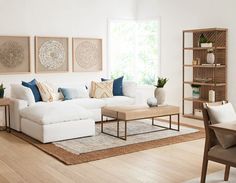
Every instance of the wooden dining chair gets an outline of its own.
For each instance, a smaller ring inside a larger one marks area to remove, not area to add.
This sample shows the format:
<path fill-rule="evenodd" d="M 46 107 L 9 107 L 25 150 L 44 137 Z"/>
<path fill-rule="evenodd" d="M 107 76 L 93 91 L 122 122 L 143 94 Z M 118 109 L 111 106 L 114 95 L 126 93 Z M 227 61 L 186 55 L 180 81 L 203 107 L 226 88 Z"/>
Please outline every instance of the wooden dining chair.
<path fill-rule="evenodd" d="M 234 146 L 225 150 L 219 143 L 214 132 L 209 126 L 211 123 L 209 115 L 207 109 L 207 105 L 222 105 L 225 103 L 221 102 L 217 102 L 219 103 L 210 103 L 212 104 L 204 103 L 203 106 L 203 115 L 205 130 L 206 135 L 205 142 L 205 146 L 204 151 L 202 168 L 201 179 L 201 183 L 205 183 L 207 171 L 208 163 L 209 160 L 212 161 L 226 165 L 225 166 L 224 181 L 228 181 L 229 177 L 230 169 L 230 167 L 236 167 L 236 147 Z"/>

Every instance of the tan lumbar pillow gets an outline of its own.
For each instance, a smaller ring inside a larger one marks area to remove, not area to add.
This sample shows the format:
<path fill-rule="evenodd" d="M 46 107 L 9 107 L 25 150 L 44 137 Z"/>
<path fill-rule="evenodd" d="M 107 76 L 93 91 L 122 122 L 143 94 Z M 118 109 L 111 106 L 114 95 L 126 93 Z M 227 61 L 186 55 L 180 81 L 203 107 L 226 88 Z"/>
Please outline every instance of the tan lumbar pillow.
<path fill-rule="evenodd" d="M 210 121 L 213 123 L 211 124 L 226 123 L 230 123 L 235 122 L 236 124 L 236 114 L 233 107 L 231 103 L 227 103 L 227 104 L 216 106 L 207 106 L 207 110 L 210 118 Z M 223 148 L 228 148 L 232 146 L 236 145 L 236 137 L 235 135 L 222 133 L 216 130 L 215 129 L 215 133 L 218 140 L 220 144 Z"/>
<path fill-rule="evenodd" d="M 108 98 L 113 96 L 113 81 L 109 81 L 97 82 L 92 81 L 91 85 L 92 87 L 91 96 L 94 98 Z"/>
<path fill-rule="evenodd" d="M 60 94 L 58 92 L 54 91 L 55 90 L 46 83 L 41 82 L 37 82 L 37 86 L 38 88 L 43 101 L 46 102 L 50 102 L 54 101 L 59 100 L 60 96 L 59 96 Z"/>

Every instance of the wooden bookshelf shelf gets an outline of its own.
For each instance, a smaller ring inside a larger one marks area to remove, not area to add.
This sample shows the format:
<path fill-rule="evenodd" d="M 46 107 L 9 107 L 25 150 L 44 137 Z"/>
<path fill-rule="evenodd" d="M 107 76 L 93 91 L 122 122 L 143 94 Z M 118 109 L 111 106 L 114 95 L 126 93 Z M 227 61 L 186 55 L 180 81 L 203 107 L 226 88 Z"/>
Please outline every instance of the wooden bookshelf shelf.
<path fill-rule="evenodd" d="M 183 116 L 190 118 L 198 119 L 202 119 L 202 117 L 199 117 L 199 110 L 201 115 L 202 103 L 208 102 L 209 94 L 210 89 L 215 91 L 215 100 L 218 101 L 227 100 L 227 29 L 223 28 L 209 28 L 207 29 L 198 29 L 184 30 L 183 33 L 183 83 L 183 94 L 182 98 L 183 104 L 182 105 Z M 190 90 L 187 90 L 188 85 L 193 85 L 200 85 L 200 95 L 199 99 L 191 97 Z M 212 47 L 199 47 L 200 43 L 199 44 L 200 37 L 202 33 L 206 40 L 212 43 Z M 207 54 L 209 49 L 212 49 L 215 58 L 214 60 L 214 64 L 208 64 L 207 59 Z M 201 65 L 193 65 L 193 60 L 199 60 Z M 191 57 L 189 56 L 193 57 L 191 62 L 189 57 Z M 184 68 L 192 68 L 190 70 Z"/>
<path fill-rule="evenodd" d="M 209 102 L 208 100 L 199 98 L 200 99 L 198 99 L 191 97 L 187 97 L 183 99 L 186 101 L 190 101 L 202 103 Z"/>
<path fill-rule="evenodd" d="M 217 32 L 218 31 L 225 32 L 228 30 L 224 28 L 207 28 L 205 29 L 197 29 L 183 30 L 183 32 L 190 33 L 196 33 L 201 32 L 199 33 L 208 32 Z"/>
<path fill-rule="evenodd" d="M 214 64 L 210 65 L 197 65 L 185 64 L 184 67 L 189 67 L 202 68 L 224 68 L 227 66 L 223 65 L 218 65 Z"/>
<path fill-rule="evenodd" d="M 210 49 L 217 50 L 222 50 L 223 48 L 223 50 L 227 48 L 225 47 L 205 47 L 207 48 L 203 47 L 205 48 L 201 47 L 187 47 L 182 49 L 187 50 L 206 50 Z"/>
<path fill-rule="evenodd" d="M 200 82 L 196 82 L 188 81 L 184 81 L 184 84 L 194 84 L 204 86 L 217 86 L 217 87 L 221 86 L 225 86 L 227 84 L 225 83 L 216 83 L 204 82 L 206 83 Z"/>

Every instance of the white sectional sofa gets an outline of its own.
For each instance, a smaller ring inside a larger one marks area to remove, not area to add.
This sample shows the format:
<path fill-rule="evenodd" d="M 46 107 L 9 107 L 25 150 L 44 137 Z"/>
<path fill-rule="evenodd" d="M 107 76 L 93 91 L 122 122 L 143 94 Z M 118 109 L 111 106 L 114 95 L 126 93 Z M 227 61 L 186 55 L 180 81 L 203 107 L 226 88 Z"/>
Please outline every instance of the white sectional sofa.
<path fill-rule="evenodd" d="M 86 98 L 80 98 L 69 100 L 64 101 L 44 102 L 39 102 L 35 103 L 33 100 L 34 98 L 31 90 L 20 85 L 12 85 L 11 92 L 12 103 L 11 112 L 11 128 L 24 133 L 44 143 L 69 139 L 81 137 L 91 136 L 95 134 L 95 122 L 100 121 L 101 115 L 101 108 L 105 106 L 130 105 L 135 104 L 136 98 L 136 90 L 137 86 L 136 83 L 129 81 L 123 83 L 123 92 L 124 96 L 114 96 L 110 98 L 97 99 L 88 97 Z"/>

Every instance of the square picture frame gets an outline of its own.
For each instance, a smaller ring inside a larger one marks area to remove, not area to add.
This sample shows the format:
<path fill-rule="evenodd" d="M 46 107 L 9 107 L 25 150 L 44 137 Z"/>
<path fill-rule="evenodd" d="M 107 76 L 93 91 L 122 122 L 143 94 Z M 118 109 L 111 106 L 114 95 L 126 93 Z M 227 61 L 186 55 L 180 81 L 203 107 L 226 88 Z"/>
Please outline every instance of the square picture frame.
<path fill-rule="evenodd" d="M 69 56 L 68 52 L 69 42 L 69 38 L 65 37 L 50 37 L 44 36 L 46 37 L 39 36 L 35 36 L 35 73 L 58 73 L 69 72 Z"/>
<path fill-rule="evenodd" d="M 30 45 L 30 36 L 0 36 L 0 74 L 22 74 L 31 73 L 31 66 Z"/>
<path fill-rule="evenodd" d="M 75 37 L 73 38 L 72 39 L 72 48 L 73 72 L 93 72 L 102 71 L 103 65 L 102 45 L 102 39 L 100 38 L 83 38 Z"/>

